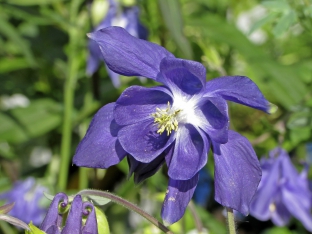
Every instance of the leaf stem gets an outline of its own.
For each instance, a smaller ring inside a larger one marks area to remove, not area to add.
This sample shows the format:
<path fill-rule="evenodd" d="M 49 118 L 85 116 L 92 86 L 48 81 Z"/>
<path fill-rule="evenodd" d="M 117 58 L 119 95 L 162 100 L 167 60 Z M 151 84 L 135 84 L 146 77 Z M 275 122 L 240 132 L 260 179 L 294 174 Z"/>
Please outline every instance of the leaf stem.
<path fill-rule="evenodd" d="M 103 191 L 86 189 L 81 191 L 78 194 L 85 196 L 96 196 L 103 197 L 109 199 L 114 202 L 127 208 L 128 209 L 137 213 L 146 219 L 157 227 L 165 233 L 168 234 L 173 234 L 168 228 L 161 223 L 155 218 L 134 204 L 126 200 L 111 193 Z"/>
<path fill-rule="evenodd" d="M 227 222 L 228 226 L 229 234 L 236 234 L 235 220 L 233 212 L 233 209 L 229 208 L 226 208 L 227 212 Z"/>

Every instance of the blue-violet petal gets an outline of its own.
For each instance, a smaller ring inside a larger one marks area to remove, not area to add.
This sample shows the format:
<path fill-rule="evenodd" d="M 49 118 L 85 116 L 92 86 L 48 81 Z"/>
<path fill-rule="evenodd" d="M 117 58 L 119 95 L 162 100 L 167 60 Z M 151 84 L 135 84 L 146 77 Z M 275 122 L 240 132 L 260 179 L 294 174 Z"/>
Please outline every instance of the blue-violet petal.
<path fill-rule="evenodd" d="M 102 53 L 105 62 L 110 69 L 119 74 L 127 76 L 141 76 L 153 79 L 156 79 L 162 59 L 166 57 L 175 57 L 164 48 L 158 45 L 132 36 L 124 29 L 120 27 L 108 27 L 89 34 L 87 35 L 98 43 Z"/>
<path fill-rule="evenodd" d="M 170 94 L 169 90 L 163 87 L 157 87 L 149 88 L 138 86 L 131 86 L 124 91 L 118 99 L 114 110 L 114 117 L 117 123 L 121 125 L 127 125 L 136 123 L 150 119 L 154 121 L 152 114 L 156 112 L 156 108 L 162 109 L 166 109 L 168 105 L 168 101 L 172 103 L 172 97 L 168 94 Z M 137 130 L 140 131 L 140 129 Z"/>
<path fill-rule="evenodd" d="M 207 162 L 209 144 L 208 139 L 205 134 L 190 124 L 186 124 L 186 125 L 179 127 L 176 138 L 174 151 L 173 152 L 172 158 L 168 167 L 168 174 L 171 179 L 178 180 L 186 180 L 191 179 L 194 175 L 198 173 L 200 169 L 204 167 Z"/>
<path fill-rule="evenodd" d="M 188 180 L 174 180 L 169 177 L 169 183 L 168 187 L 162 208 L 161 213 L 162 218 L 165 224 L 169 225 L 174 223 L 181 219 L 184 214 L 188 204 L 193 196 L 195 189 L 197 185 L 199 177 L 197 173 L 194 177 Z"/>
<path fill-rule="evenodd" d="M 95 115 L 92 120 L 88 130 L 85 136 L 79 144 L 77 148 L 73 159 L 73 163 L 78 166 L 88 167 L 95 168 L 102 168 L 104 169 L 119 163 L 126 155 L 126 151 L 122 148 L 117 138 L 117 134 L 121 127 L 117 124 L 113 118 L 113 110 L 116 103 L 110 103 L 101 108 Z"/>
<path fill-rule="evenodd" d="M 235 132 L 230 130 L 229 133 L 229 139 L 227 143 L 219 145 L 219 149 L 214 147 L 215 171 L 215 200 L 224 206 L 234 209 L 245 215 L 248 215 L 250 202 L 256 191 L 261 178 L 261 170 L 259 162 L 255 153 L 250 143 L 246 138 Z"/>
<path fill-rule="evenodd" d="M 187 99 L 191 98 L 194 95 L 202 91 L 205 86 L 206 76 L 206 70 L 204 66 L 200 63 L 193 61 L 174 58 L 165 58 L 161 61 L 160 68 L 160 73 L 158 77 L 157 76 L 157 81 L 162 83 L 169 87 L 173 94 L 185 97 Z"/>
<path fill-rule="evenodd" d="M 168 137 L 165 132 L 161 134 L 157 133 L 159 127 L 153 121 L 153 119 L 147 119 L 149 120 L 142 121 L 135 124 L 124 126 L 118 133 L 118 138 L 123 148 L 138 161 L 144 163 L 148 163 L 154 160 L 158 156 L 174 141 L 175 137 L 175 133 L 173 131 Z"/>
<path fill-rule="evenodd" d="M 268 112 L 270 108 L 269 103 L 265 98 L 262 93 L 257 86 L 252 80 L 247 77 L 241 76 L 226 76 L 224 77 L 216 78 L 209 81 L 206 85 L 206 96 L 212 96 L 219 95 L 223 97 L 224 99 L 235 102 L 257 109 Z"/>

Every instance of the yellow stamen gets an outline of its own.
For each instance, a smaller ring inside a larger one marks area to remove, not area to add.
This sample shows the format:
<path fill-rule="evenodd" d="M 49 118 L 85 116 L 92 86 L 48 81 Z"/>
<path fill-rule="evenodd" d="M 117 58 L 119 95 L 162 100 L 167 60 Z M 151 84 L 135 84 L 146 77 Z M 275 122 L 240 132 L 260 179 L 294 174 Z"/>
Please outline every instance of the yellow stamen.
<path fill-rule="evenodd" d="M 171 109 L 170 102 L 168 102 L 168 105 L 166 109 L 162 109 L 156 108 L 156 112 L 151 115 L 154 117 L 154 123 L 157 123 L 158 125 L 158 129 L 157 133 L 162 134 L 166 129 L 167 133 L 167 136 L 169 136 L 173 130 L 177 131 L 178 127 L 178 122 L 176 118 L 176 117 L 181 110 L 177 110 L 172 112 Z"/>

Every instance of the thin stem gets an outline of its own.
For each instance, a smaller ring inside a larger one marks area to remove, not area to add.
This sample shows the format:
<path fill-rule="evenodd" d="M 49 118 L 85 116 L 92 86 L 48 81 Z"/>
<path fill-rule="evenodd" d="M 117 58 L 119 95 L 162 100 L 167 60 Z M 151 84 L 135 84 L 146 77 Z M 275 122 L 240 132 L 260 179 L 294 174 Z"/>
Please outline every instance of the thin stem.
<path fill-rule="evenodd" d="M 226 208 L 227 212 L 227 222 L 228 226 L 229 234 L 236 234 L 235 220 L 233 212 L 233 209 L 229 208 Z"/>
<path fill-rule="evenodd" d="M 190 201 L 189 205 L 188 206 L 189 209 L 194 219 L 196 228 L 198 232 L 198 233 L 202 233 L 203 231 L 203 225 L 201 221 L 199 216 L 198 215 L 194 204 L 193 201 Z"/>
<path fill-rule="evenodd" d="M 64 119 L 62 132 L 61 151 L 60 170 L 58 184 L 58 190 L 63 191 L 67 188 L 68 170 L 70 158 L 71 139 L 72 129 L 72 120 L 74 93 L 76 80 L 77 76 L 78 64 L 76 53 L 77 53 L 77 31 L 78 31 L 77 27 L 69 27 L 69 41 L 68 64 L 68 74 L 67 78 L 65 82 L 64 93 Z M 70 22 L 75 25 L 78 12 L 79 5 L 81 0 L 72 0 L 70 7 Z"/>
<path fill-rule="evenodd" d="M 86 189 L 79 192 L 80 195 L 89 196 L 96 196 L 103 197 L 109 199 L 114 202 L 127 208 L 128 209 L 137 213 L 146 219 L 157 227 L 165 233 L 170 234 L 174 234 L 169 229 L 152 216 L 144 211 L 140 208 L 134 204 L 126 200 L 111 193 L 103 191 L 93 190 Z"/>
<path fill-rule="evenodd" d="M 82 190 L 87 188 L 88 186 L 88 168 L 80 167 L 79 170 L 79 190 Z"/>

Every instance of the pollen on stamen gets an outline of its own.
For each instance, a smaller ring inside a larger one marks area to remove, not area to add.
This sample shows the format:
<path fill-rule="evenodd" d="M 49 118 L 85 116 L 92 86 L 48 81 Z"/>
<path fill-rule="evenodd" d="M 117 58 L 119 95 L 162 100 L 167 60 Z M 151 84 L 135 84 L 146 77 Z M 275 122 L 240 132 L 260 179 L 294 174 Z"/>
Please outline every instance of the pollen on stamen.
<path fill-rule="evenodd" d="M 157 133 L 162 134 L 166 129 L 167 133 L 167 137 L 168 136 L 171 134 L 172 130 L 177 131 L 178 127 L 178 122 L 176 118 L 178 114 L 181 110 L 172 111 L 171 109 L 170 102 L 168 102 L 168 105 L 166 109 L 164 109 L 156 108 L 156 112 L 151 115 L 154 117 L 154 123 L 157 123 L 158 125 L 158 129 Z"/>

